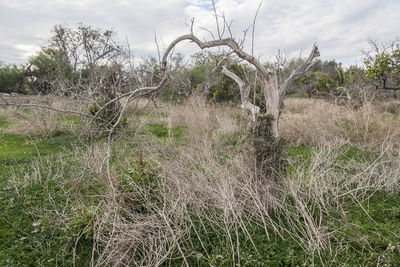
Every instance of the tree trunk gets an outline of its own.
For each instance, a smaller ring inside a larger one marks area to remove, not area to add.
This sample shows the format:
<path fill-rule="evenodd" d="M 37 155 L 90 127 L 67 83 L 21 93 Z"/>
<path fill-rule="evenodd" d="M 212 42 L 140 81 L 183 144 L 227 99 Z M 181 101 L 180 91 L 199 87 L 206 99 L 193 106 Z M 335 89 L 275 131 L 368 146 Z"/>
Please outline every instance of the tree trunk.
<path fill-rule="evenodd" d="M 263 85 L 266 107 L 267 111 L 266 113 L 272 117 L 271 131 L 273 136 L 276 138 L 280 137 L 279 136 L 279 129 L 278 131 L 279 126 L 280 104 L 280 100 L 277 82 L 277 77 L 275 72 L 274 72 L 270 75 L 269 79 L 265 77 L 263 79 L 264 87 Z"/>

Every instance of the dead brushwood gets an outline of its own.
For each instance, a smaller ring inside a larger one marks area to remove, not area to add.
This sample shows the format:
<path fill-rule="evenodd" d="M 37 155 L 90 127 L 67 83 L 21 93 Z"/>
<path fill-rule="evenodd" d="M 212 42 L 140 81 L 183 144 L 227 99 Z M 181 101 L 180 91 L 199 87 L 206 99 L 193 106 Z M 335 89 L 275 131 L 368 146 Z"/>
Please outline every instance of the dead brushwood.
<path fill-rule="evenodd" d="M 364 212 L 367 221 L 371 217 L 365 205 L 375 192 L 398 194 L 400 187 L 400 158 L 397 150 L 396 121 L 385 118 L 386 114 L 370 112 L 375 108 L 354 111 L 317 100 L 305 99 L 291 99 L 286 102 L 281 124 L 282 136 L 290 141 L 288 145 L 303 144 L 309 149 L 309 158 L 292 157 L 282 162 L 279 146 L 272 142 L 266 148 L 262 138 L 268 138 L 268 118 L 255 131 L 260 140 L 251 139 L 241 125 L 244 114 L 237 108 L 227 105 L 217 106 L 199 98 L 191 98 L 181 104 L 171 105 L 157 111 L 142 111 L 130 125 L 133 135 L 114 143 L 114 152 L 110 172 L 115 188 L 110 188 L 106 171 L 102 168 L 104 155 L 107 151 L 107 144 L 100 142 L 86 148 L 75 148 L 73 154 L 59 156 L 56 166 L 50 159 L 37 160 L 30 168 L 17 170 L 11 178 L 16 195 L 32 185 L 60 184 L 61 192 L 69 197 L 70 209 L 59 209 L 52 191 L 46 192 L 51 204 L 44 210 L 37 206 L 35 214 L 40 217 L 48 216 L 54 220 L 54 226 L 69 230 L 75 243 L 89 230 L 93 241 L 92 266 L 158 266 L 164 264 L 190 265 L 194 257 L 202 259 L 205 264 L 213 257 L 207 247 L 221 245 L 227 251 L 224 256 L 236 264 L 243 263 L 243 246 L 254 248 L 254 255 L 260 253 L 250 225 L 258 225 L 267 239 L 286 238 L 299 243 L 310 259 L 324 259 L 323 255 L 330 255 L 332 261 L 346 249 L 350 249 L 354 239 L 372 253 L 375 249 L 368 241 L 354 234 L 358 231 L 349 217 L 349 204 L 358 207 Z M 180 140 L 171 133 L 161 138 L 146 130 L 150 124 L 160 124 L 169 129 L 184 125 L 185 131 Z M 87 203 L 85 192 L 90 184 L 92 189 L 100 191 L 92 195 L 98 205 Z M 71 231 L 71 226 L 86 214 L 89 221 L 76 232 Z M 345 158 L 352 148 L 366 158 Z M 224 237 L 223 245 L 212 243 L 211 234 Z M 279 182 L 271 182 L 270 178 L 277 165 Z M 256 171 L 257 162 L 266 164 L 261 173 Z M 345 127 L 340 123 L 349 119 L 353 123 Z M 379 134 L 374 128 L 378 124 L 384 127 Z M 257 153 L 249 153 L 250 147 L 261 154 L 257 161 Z M 239 235 L 245 236 L 246 244 L 240 242 Z M 310 122 L 314 128 L 305 127 L 305 122 Z"/>

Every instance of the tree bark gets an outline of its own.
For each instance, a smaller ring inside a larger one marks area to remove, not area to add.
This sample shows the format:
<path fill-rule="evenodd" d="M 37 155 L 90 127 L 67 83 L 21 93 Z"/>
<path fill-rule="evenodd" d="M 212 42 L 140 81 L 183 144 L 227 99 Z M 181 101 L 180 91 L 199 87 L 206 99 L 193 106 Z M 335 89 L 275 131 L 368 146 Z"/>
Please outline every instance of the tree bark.
<path fill-rule="evenodd" d="M 263 79 L 264 88 L 264 93 L 267 112 L 267 114 L 271 115 L 273 119 L 271 127 L 272 127 L 272 134 L 275 138 L 279 138 L 279 128 L 280 106 L 280 100 L 277 82 L 277 79 L 276 72 L 272 72 L 271 77 L 270 79 Z"/>
<path fill-rule="evenodd" d="M 249 111 L 252 115 L 252 118 L 255 123 L 256 119 L 256 118 L 260 111 L 260 108 L 257 106 L 252 104 L 249 100 L 249 96 L 251 88 L 247 85 L 234 73 L 230 71 L 224 66 L 223 65 L 222 73 L 234 80 L 234 81 L 238 84 L 241 96 L 242 108 Z"/>

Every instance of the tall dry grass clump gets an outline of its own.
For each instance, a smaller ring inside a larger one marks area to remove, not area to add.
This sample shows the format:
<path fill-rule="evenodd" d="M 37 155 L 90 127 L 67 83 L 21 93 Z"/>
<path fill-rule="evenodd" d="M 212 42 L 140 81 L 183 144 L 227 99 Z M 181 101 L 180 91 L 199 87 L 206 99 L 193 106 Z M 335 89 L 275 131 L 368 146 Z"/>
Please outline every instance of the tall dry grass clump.
<path fill-rule="evenodd" d="M 187 126 L 186 135 L 179 141 L 171 137 L 163 141 L 156 139 L 147 140 L 148 136 L 137 135 L 135 142 L 141 145 L 134 148 L 135 154 L 125 154 L 127 149 L 117 149 L 123 153 L 117 158 L 125 158 L 120 164 L 124 166 L 131 166 L 131 171 L 120 177 L 121 192 L 116 203 L 107 206 L 107 211 L 99 222 L 99 233 L 108 233 L 97 237 L 105 249 L 99 260 L 101 264 L 105 263 L 147 266 L 156 266 L 171 259 L 171 257 L 180 258 L 183 264 L 189 265 L 195 255 L 192 241 L 204 248 L 196 252 L 200 258 L 209 259 L 213 256 L 207 254 L 205 247 L 210 245 L 209 237 L 204 232 L 211 231 L 218 235 L 225 236 L 227 245 L 230 249 L 229 257 L 240 264 L 242 246 L 237 239 L 238 233 L 244 233 L 252 240 L 248 227 L 250 221 L 255 220 L 267 229 L 273 228 L 279 231 L 280 227 L 270 217 L 271 212 L 278 209 L 282 206 L 277 198 L 279 193 L 273 182 L 255 179 L 254 160 L 251 150 L 247 150 L 245 143 L 246 133 L 238 124 L 238 109 L 227 106 L 208 105 L 203 98 L 192 98 L 182 105 L 169 106 L 166 117 L 155 119 L 155 122 L 164 122 L 170 127 Z"/>
<path fill-rule="evenodd" d="M 136 148 L 136 155 L 141 155 L 141 166 L 149 166 L 154 181 L 143 188 L 143 181 L 132 179 L 129 183 L 132 188 L 126 196 L 133 207 L 125 204 L 111 210 L 113 220 L 103 225 L 113 225 L 112 234 L 98 238 L 106 245 L 104 262 L 108 262 L 152 266 L 169 260 L 173 257 L 179 258 L 188 265 L 193 257 L 193 235 L 203 248 L 197 256 L 210 259 L 212 255 L 207 254 L 208 237 L 204 233 L 205 229 L 226 237 L 226 243 L 230 250 L 229 257 L 236 263 L 245 262 L 241 253 L 242 246 L 238 241 L 239 234 L 245 234 L 257 252 L 257 247 L 253 240 L 248 226 L 253 223 L 261 225 L 267 238 L 273 233 L 281 237 L 289 236 L 301 244 L 306 251 L 322 260 L 324 252 L 333 257 L 350 248 L 347 232 L 342 230 L 348 226 L 346 208 L 352 203 L 360 208 L 375 191 L 398 192 L 400 177 L 400 159 L 393 149 L 398 146 L 398 136 L 397 121 L 384 114 L 376 114 L 368 106 L 356 111 L 315 100 L 289 100 L 283 117 L 282 128 L 283 136 L 294 143 L 307 143 L 314 144 L 311 161 L 299 163 L 288 162 L 292 167 L 287 173 L 281 172 L 280 182 L 259 179 L 255 168 L 256 162 L 245 126 L 238 119 L 243 115 L 237 108 L 207 104 L 203 99 L 193 98 L 181 105 L 170 106 L 163 116 L 156 118 L 153 122 L 161 122 L 172 128 L 181 125 L 188 127 L 184 139 L 179 142 L 172 136 L 163 141 L 138 135 L 140 146 Z M 374 148 L 377 156 L 372 160 L 343 160 L 343 154 L 349 149 L 346 144 L 361 144 Z M 138 159 L 125 157 L 124 167 L 130 165 Z M 134 203 L 141 203 L 146 212 L 137 212 Z M 124 210 L 123 215 L 114 212 Z"/>
<path fill-rule="evenodd" d="M 397 148 L 400 146 L 400 120 L 398 115 L 387 112 L 382 112 L 381 106 L 367 103 L 357 109 L 353 109 L 346 106 L 337 105 L 318 99 L 286 99 L 281 121 L 281 133 L 284 138 L 296 144 L 323 144 L 326 142 L 356 144 L 378 149 L 382 146 L 390 144 Z"/>
<path fill-rule="evenodd" d="M 137 135 L 135 153 L 126 155 L 127 148 L 119 148 L 122 167 L 131 166 L 131 174 L 140 169 L 140 178 L 130 174 L 123 175 L 119 201 L 107 206 L 107 211 L 99 221 L 99 228 L 97 239 L 105 248 L 99 262 L 104 263 L 153 266 L 178 258 L 189 266 L 194 252 L 192 242 L 198 242 L 203 249 L 195 255 L 208 260 L 212 255 L 207 254 L 208 237 L 203 231 L 214 231 L 219 235 L 225 236 L 227 245 L 230 249 L 229 257 L 236 263 L 243 262 L 238 235 L 244 233 L 257 252 L 257 246 L 252 240 L 248 224 L 254 223 L 263 227 L 267 239 L 272 232 L 280 236 L 289 236 L 301 244 L 304 249 L 313 255 L 321 257 L 326 252 L 331 255 L 339 254 L 338 247 L 345 250 L 347 236 L 332 224 L 346 221 L 346 207 L 349 199 L 359 206 L 368 198 L 370 193 L 381 190 L 395 192 L 399 189 L 400 162 L 389 146 L 381 150 L 378 159 L 371 161 L 341 161 L 342 155 L 347 148 L 343 145 L 362 135 L 370 146 L 375 145 L 379 137 L 369 132 L 360 131 L 351 135 L 335 123 L 323 126 L 323 122 L 313 116 L 307 120 L 321 126 L 321 134 L 304 139 L 307 133 L 297 130 L 300 136 L 292 141 L 317 143 L 311 162 L 297 165 L 277 182 L 269 180 L 260 180 L 255 169 L 256 160 L 249 145 L 246 132 L 238 122 L 239 110 L 228 106 L 208 105 L 203 99 L 193 98 L 181 105 L 170 106 L 163 116 L 155 118 L 152 122 L 162 122 L 170 128 L 181 125 L 188 127 L 184 139 L 179 142 L 172 136 L 161 142 L 157 138 L 148 139 L 147 135 Z M 331 117 L 339 121 L 359 118 L 357 113 L 343 113 L 344 108 L 335 106 L 330 109 Z M 292 114 L 294 118 L 288 118 L 286 111 L 283 126 L 285 137 L 292 138 L 288 133 L 288 119 L 296 121 L 296 115 Z M 302 106 L 304 114 L 310 106 L 297 103 L 296 109 Z M 321 110 L 325 104 L 319 102 Z"/>

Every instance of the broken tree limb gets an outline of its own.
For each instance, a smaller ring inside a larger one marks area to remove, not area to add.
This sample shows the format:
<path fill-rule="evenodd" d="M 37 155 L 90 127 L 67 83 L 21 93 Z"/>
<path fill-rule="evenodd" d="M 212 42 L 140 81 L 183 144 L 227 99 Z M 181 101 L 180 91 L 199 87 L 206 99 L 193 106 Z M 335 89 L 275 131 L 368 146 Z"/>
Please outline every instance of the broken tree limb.
<path fill-rule="evenodd" d="M 313 48 L 309 56 L 306 61 L 293 71 L 287 79 L 283 82 L 279 88 L 279 94 L 280 102 L 282 102 L 287 90 L 290 84 L 297 79 L 303 76 L 309 71 L 310 71 L 315 62 L 313 59 L 320 56 L 320 54 L 317 46 L 314 44 Z"/>
<path fill-rule="evenodd" d="M 253 121 L 255 121 L 257 116 L 260 112 L 260 108 L 257 106 L 252 104 L 249 100 L 249 96 L 251 88 L 243 82 L 241 78 L 239 77 L 234 73 L 230 71 L 224 66 L 223 65 L 222 72 L 222 73 L 234 80 L 237 84 L 238 84 L 241 96 L 242 108 L 249 111 L 252 115 Z"/>

